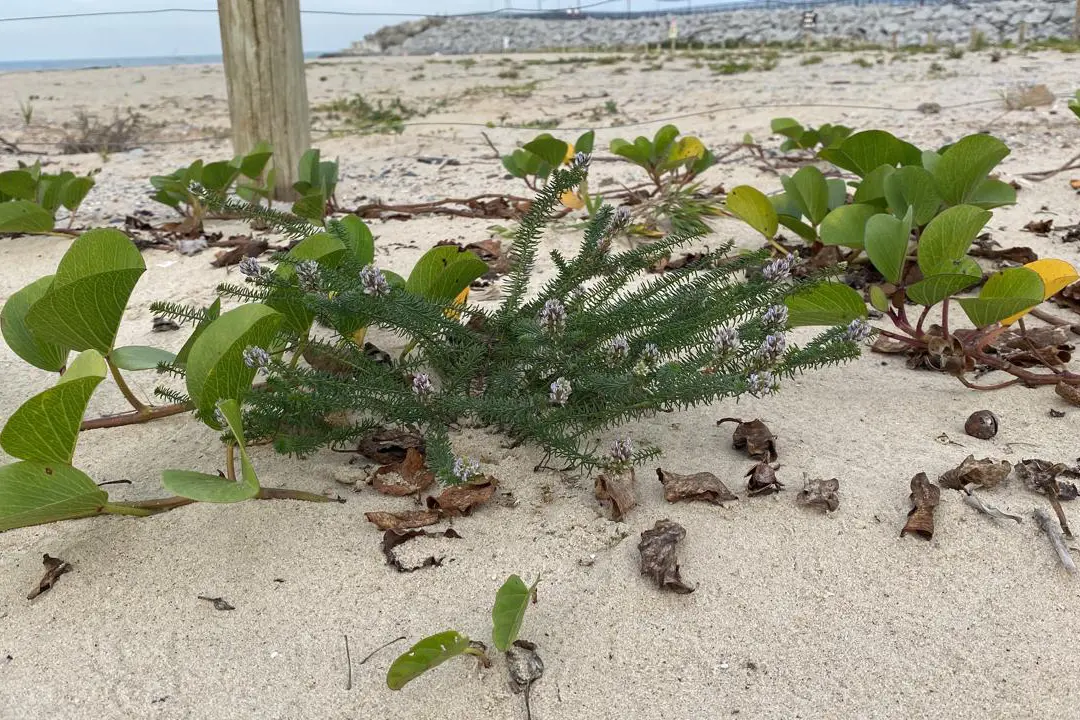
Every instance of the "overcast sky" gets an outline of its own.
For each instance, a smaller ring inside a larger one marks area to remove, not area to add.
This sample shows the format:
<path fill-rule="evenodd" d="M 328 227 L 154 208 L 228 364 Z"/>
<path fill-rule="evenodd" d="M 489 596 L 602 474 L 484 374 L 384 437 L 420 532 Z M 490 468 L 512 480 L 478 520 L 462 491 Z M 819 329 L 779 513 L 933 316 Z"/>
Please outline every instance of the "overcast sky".
<path fill-rule="evenodd" d="M 6 18 L 85 12 L 176 7 L 216 9 L 217 0 L 29 0 L 0 0 L 0 61 L 132 57 L 209 54 L 221 52 L 216 14 L 186 14 L 174 13 L 144 16 L 52 19 L 46 20 L 2 21 Z M 341 49 L 381 26 L 410 19 L 402 17 L 350 17 L 306 15 L 302 19 L 305 51 L 329 51 Z M 507 0 L 401 0 L 391 3 L 386 0 L 301 0 L 301 10 L 394 11 L 428 13 L 487 11 L 506 5 Z M 564 7 L 579 4 L 574 0 L 540 0 L 545 8 Z M 631 0 L 633 9 L 653 8 L 665 0 Z M 538 0 L 511 0 L 516 7 L 536 8 Z M 627 7 L 624 0 L 618 0 L 604 7 L 617 10 Z M 582 6 L 596 0 L 582 0 Z"/>

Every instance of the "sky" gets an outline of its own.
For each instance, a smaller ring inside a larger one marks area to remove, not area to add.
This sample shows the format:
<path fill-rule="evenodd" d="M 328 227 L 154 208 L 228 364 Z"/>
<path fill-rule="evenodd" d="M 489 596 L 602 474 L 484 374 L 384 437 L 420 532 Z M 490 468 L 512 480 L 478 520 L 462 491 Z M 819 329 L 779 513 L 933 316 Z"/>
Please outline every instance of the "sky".
<path fill-rule="evenodd" d="M 6 18 L 86 12 L 180 7 L 216 10 L 217 0 L 21 0 L 0 0 L 0 61 L 42 60 L 220 54 L 220 39 L 216 14 L 173 13 L 141 16 L 10 21 Z M 577 5 L 577 0 L 400 0 L 391 4 L 384 0 L 301 0 L 301 10 L 386 11 L 428 13 L 487 11 L 506 6 L 509 1 L 517 7 L 534 9 L 540 3 L 547 9 Z M 304 15 L 302 25 L 305 52 L 339 51 L 382 26 L 412 19 L 405 17 L 352 17 Z M 627 0 L 634 10 L 670 6 L 670 0 Z M 628 4 L 622 0 L 615 0 L 603 9 L 621 10 Z M 582 0 L 582 6 L 596 0 Z"/>

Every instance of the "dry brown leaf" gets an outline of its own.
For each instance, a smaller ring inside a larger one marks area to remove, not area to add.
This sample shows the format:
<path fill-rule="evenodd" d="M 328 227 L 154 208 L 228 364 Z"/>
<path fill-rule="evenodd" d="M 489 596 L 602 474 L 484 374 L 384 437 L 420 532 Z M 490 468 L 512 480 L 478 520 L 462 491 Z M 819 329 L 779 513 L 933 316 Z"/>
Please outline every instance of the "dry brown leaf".
<path fill-rule="evenodd" d="M 502 241 L 496 237 L 485 240 L 468 244 L 465 249 L 472 252 L 488 265 L 489 271 L 501 275 L 506 274 L 509 270 L 509 260 L 502 251 Z"/>
<path fill-rule="evenodd" d="M 471 480 L 467 483 L 447 488 L 438 497 L 428 496 L 427 501 L 428 510 L 436 510 L 445 516 L 452 516 L 468 515 L 474 508 L 487 502 L 493 495 L 498 482 L 491 476 L 484 476 Z"/>
<path fill-rule="evenodd" d="M 385 531 L 381 545 L 382 551 L 388 564 L 403 573 L 412 572 L 427 567 L 437 567 L 442 565 L 442 559 L 434 556 L 428 556 L 419 565 L 411 566 L 405 566 L 397 556 L 393 549 L 402 544 L 418 537 L 441 537 L 457 539 L 462 538 L 453 528 L 449 528 L 441 532 L 430 532 L 422 530 L 414 530 L 398 531 L 391 529 Z"/>
<path fill-rule="evenodd" d="M 883 335 L 878 335 L 871 346 L 871 351 L 883 354 L 900 354 L 905 353 L 909 350 L 910 346 L 903 342 Z"/>
<path fill-rule="evenodd" d="M 1026 264 L 1038 260 L 1038 254 L 1029 246 L 1020 246 L 1005 248 L 992 248 L 989 243 L 973 245 L 969 251 L 971 256 L 995 261 L 999 264 L 1005 262 L 1019 264 Z M 1038 232 L 1039 225 L 1033 222 L 1023 228 L 1032 232 Z"/>
<path fill-rule="evenodd" d="M 249 236 L 234 236 L 229 238 L 229 242 L 233 243 L 231 249 L 219 252 L 215 255 L 215 259 L 210 264 L 215 267 L 226 267 L 238 264 L 243 259 L 249 257 L 257 257 L 268 249 L 268 242 L 264 239 L 254 239 Z"/>
<path fill-rule="evenodd" d="M 366 512 L 365 516 L 368 521 L 373 523 L 381 530 L 406 530 L 429 526 L 438 523 L 441 518 L 440 512 L 427 510 L 417 510 L 398 513 L 380 511 Z"/>
<path fill-rule="evenodd" d="M 901 538 L 910 532 L 929 541 L 932 537 L 934 530 L 934 511 L 940 500 L 940 488 L 930 482 L 925 473 L 920 472 L 912 478 L 910 485 L 911 489 L 910 499 L 913 505 L 906 522 L 901 532 Z"/>
<path fill-rule="evenodd" d="M 364 438 L 358 443 L 357 452 L 363 456 L 381 464 L 388 464 L 404 461 L 408 450 L 415 447 L 422 455 L 426 452 L 425 444 L 422 436 L 412 431 L 392 428 L 383 428 Z"/>
<path fill-rule="evenodd" d="M 658 479 L 664 487 L 665 500 L 669 502 L 676 502 L 682 500 L 700 500 L 719 505 L 728 502 L 739 500 L 714 474 L 707 472 L 702 472 L 691 475 L 681 475 L 657 468 Z"/>
<path fill-rule="evenodd" d="M 747 486 L 748 495 L 752 496 L 773 494 L 781 491 L 784 486 L 776 477 L 775 468 L 763 460 L 751 468 L 745 475 L 748 479 Z"/>
<path fill-rule="evenodd" d="M 47 554 L 43 554 L 43 564 L 45 568 L 45 572 L 37 587 L 36 587 L 27 595 L 27 599 L 31 600 L 52 588 L 60 576 L 74 569 L 69 563 L 58 558 L 54 558 Z"/>
<path fill-rule="evenodd" d="M 838 496 L 839 482 L 838 478 L 805 480 L 804 487 L 796 496 L 796 500 L 799 505 L 817 508 L 827 513 L 837 510 L 840 501 Z"/>
<path fill-rule="evenodd" d="M 1080 179 L 1074 179 L 1070 180 L 1070 187 L 1073 189 L 1080 190 Z"/>
<path fill-rule="evenodd" d="M 426 469 L 424 456 L 415 448 L 408 448 L 403 462 L 385 465 L 377 469 L 371 477 L 371 483 L 376 490 L 384 494 L 395 496 L 417 495 L 432 485 L 435 479 L 433 472 Z"/>
<path fill-rule="evenodd" d="M 677 544 L 687 535 L 683 526 L 666 519 L 656 521 L 653 528 L 642 532 L 639 544 L 641 574 L 650 576 L 661 588 L 682 594 L 692 593 L 696 588 L 684 583 L 680 575 L 680 569 L 677 559 Z"/>
<path fill-rule="evenodd" d="M 1019 463 L 1015 469 L 1015 474 L 1025 485 L 1030 490 L 1044 494 L 1055 492 L 1058 499 L 1064 501 L 1072 501 L 1078 497 L 1078 489 L 1075 483 L 1060 479 L 1062 475 L 1075 477 L 1078 473 L 1065 464 L 1039 459 L 1027 459 Z"/>
<path fill-rule="evenodd" d="M 972 454 L 962 461 L 960 465 L 946 472 L 940 476 L 938 482 L 941 487 L 957 490 L 962 490 L 970 484 L 985 488 L 993 488 L 1004 482 L 1012 470 L 1012 466 L 1006 461 L 996 462 L 988 457 L 977 461 Z"/>
<path fill-rule="evenodd" d="M 737 418 L 727 417 L 717 421 L 718 426 L 727 422 L 733 422 L 738 423 L 732 437 L 732 445 L 734 449 L 745 451 L 750 458 L 771 462 L 777 459 L 776 438 L 761 420 L 743 421 Z"/>
<path fill-rule="evenodd" d="M 1032 220 L 1025 224 L 1022 229 L 1025 231 L 1043 235 L 1049 234 L 1053 227 L 1053 218 L 1047 218 L 1042 220 Z"/>
<path fill-rule="evenodd" d="M 544 664 L 537 652 L 537 646 L 533 643 L 519 638 L 506 651 L 507 668 L 509 673 L 511 690 L 516 694 L 529 691 L 532 685 L 542 677 L 544 670 Z"/>
<path fill-rule="evenodd" d="M 1055 387 L 1055 393 L 1073 405 L 1080 406 L 1080 387 L 1060 381 Z"/>
<path fill-rule="evenodd" d="M 613 472 L 609 475 L 602 473 L 597 476 L 594 488 L 594 493 L 602 508 L 606 517 L 613 521 L 620 522 L 637 503 L 636 494 L 636 478 L 632 468 L 628 472 L 622 473 Z"/>
<path fill-rule="evenodd" d="M 350 377 L 356 373 L 356 367 L 331 349 L 326 347 L 309 345 L 302 352 L 302 357 L 309 366 L 316 370 L 341 377 Z"/>

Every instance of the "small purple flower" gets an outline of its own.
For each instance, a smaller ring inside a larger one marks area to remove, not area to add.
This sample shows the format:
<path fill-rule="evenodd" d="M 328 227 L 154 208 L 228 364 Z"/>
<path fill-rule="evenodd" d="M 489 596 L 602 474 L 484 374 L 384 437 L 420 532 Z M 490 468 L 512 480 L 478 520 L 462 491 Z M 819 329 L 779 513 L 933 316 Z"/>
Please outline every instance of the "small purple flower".
<path fill-rule="evenodd" d="M 783 328 L 787 326 L 789 316 L 787 307 L 783 305 L 774 305 L 769 307 L 762 317 L 762 323 L 767 326 Z"/>
<path fill-rule="evenodd" d="M 562 377 L 560 377 L 550 384 L 550 390 L 549 399 L 552 404 L 563 406 L 567 403 L 572 390 L 570 382 Z"/>
<path fill-rule="evenodd" d="M 315 292 L 319 288 L 321 277 L 320 269 L 318 263 L 313 260 L 306 260 L 299 263 L 294 267 L 300 288 L 305 292 Z"/>
<path fill-rule="evenodd" d="M 243 361 L 248 368 L 262 369 L 267 367 L 270 363 L 270 357 L 267 351 L 260 347 L 248 345 L 243 351 L 242 354 Z"/>
<path fill-rule="evenodd" d="M 782 356 L 786 348 L 786 341 L 783 335 L 777 334 L 773 334 L 767 336 L 762 344 L 757 351 L 757 356 L 763 364 L 770 365 L 775 364 L 778 359 Z"/>
<path fill-rule="evenodd" d="M 263 269 L 257 259 L 253 257 L 245 257 L 239 262 L 238 267 L 239 272 L 246 277 L 252 279 L 260 277 L 263 273 Z"/>
<path fill-rule="evenodd" d="M 219 426 L 223 428 L 228 427 L 228 423 L 224 414 L 219 407 L 215 406 L 213 415 L 215 420 Z"/>
<path fill-rule="evenodd" d="M 747 379 L 749 392 L 756 395 L 776 392 L 780 389 L 779 379 L 768 371 L 758 371 L 750 374 Z"/>
<path fill-rule="evenodd" d="M 762 274 L 766 280 L 773 281 L 778 281 L 788 278 L 794 265 L 794 257 L 789 253 L 787 256 L 773 260 L 766 264 L 762 269 Z"/>
<path fill-rule="evenodd" d="M 391 289 L 389 284 L 381 270 L 372 264 L 368 264 L 361 269 L 359 276 L 363 292 L 368 295 L 377 296 L 384 296 L 389 294 Z"/>
<path fill-rule="evenodd" d="M 867 339 L 873 331 L 873 327 L 864 319 L 858 318 L 851 321 L 845 330 L 844 334 L 844 338 L 849 341 L 858 343 Z"/>
<path fill-rule="evenodd" d="M 455 458 L 452 468 L 452 473 L 457 480 L 463 483 L 467 482 L 473 477 L 481 473 L 481 469 L 478 463 L 466 457 L 460 456 Z"/>
<path fill-rule="evenodd" d="M 627 359 L 629 348 L 629 343 L 625 336 L 618 335 L 608 341 L 605 347 L 605 351 L 606 361 L 609 366 L 614 366 L 620 364 Z"/>
<path fill-rule="evenodd" d="M 657 346 L 653 343 L 648 343 L 643 347 L 641 355 L 633 370 L 635 374 L 643 376 L 655 371 L 658 366 L 660 358 L 660 352 Z"/>
<path fill-rule="evenodd" d="M 565 327 L 567 314 L 565 307 L 560 300 L 553 298 L 546 301 L 542 309 L 539 314 L 539 321 L 544 330 L 551 334 L 556 334 L 562 331 Z"/>
<path fill-rule="evenodd" d="M 413 376 L 412 385 L 413 392 L 417 395 L 422 397 L 430 395 L 434 392 L 434 388 L 428 375 L 424 373 L 418 373 Z"/>
<path fill-rule="evenodd" d="M 634 451 L 633 444 L 630 436 L 622 439 L 616 438 L 613 442 L 610 449 L 610 456 L 616 463 L 621 464 L 627 463 L 632 459 Z"/>
<path fill-rule="evenodd" d="M 739 343 L 738 332 L 736 328 L 722 327 L 717 330 L 713 337 L 713 342 L 714 350 L 717 355 L 722 357 L 727 355 L 737 349 Z"/>
<path fill-rule="evenodd" d="M 591 161 L 591 153 L 578 151 L 573 157 L 570 165 L 572 169 L 587 169 Z"/>

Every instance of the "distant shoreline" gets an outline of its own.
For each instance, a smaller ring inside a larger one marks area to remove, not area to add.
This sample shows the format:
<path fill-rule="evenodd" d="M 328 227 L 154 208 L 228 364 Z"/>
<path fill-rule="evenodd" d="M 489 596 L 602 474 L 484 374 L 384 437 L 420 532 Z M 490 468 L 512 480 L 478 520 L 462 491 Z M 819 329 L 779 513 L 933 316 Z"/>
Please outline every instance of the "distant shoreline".
<path fill-rule="evenodd" d="M 222 64 L 222 54 L 200 55 L 94 58 L 11 61 L 0 61 L 0 73 L 27 72 L 36 72 L 56 70 L 74 70 L 105 69 L 121 67 L 155 67 L 177 65 L 210 64 Z M 304 52 L 305 59 L 312 59 L 327 54 L 325 51 Z"/>

